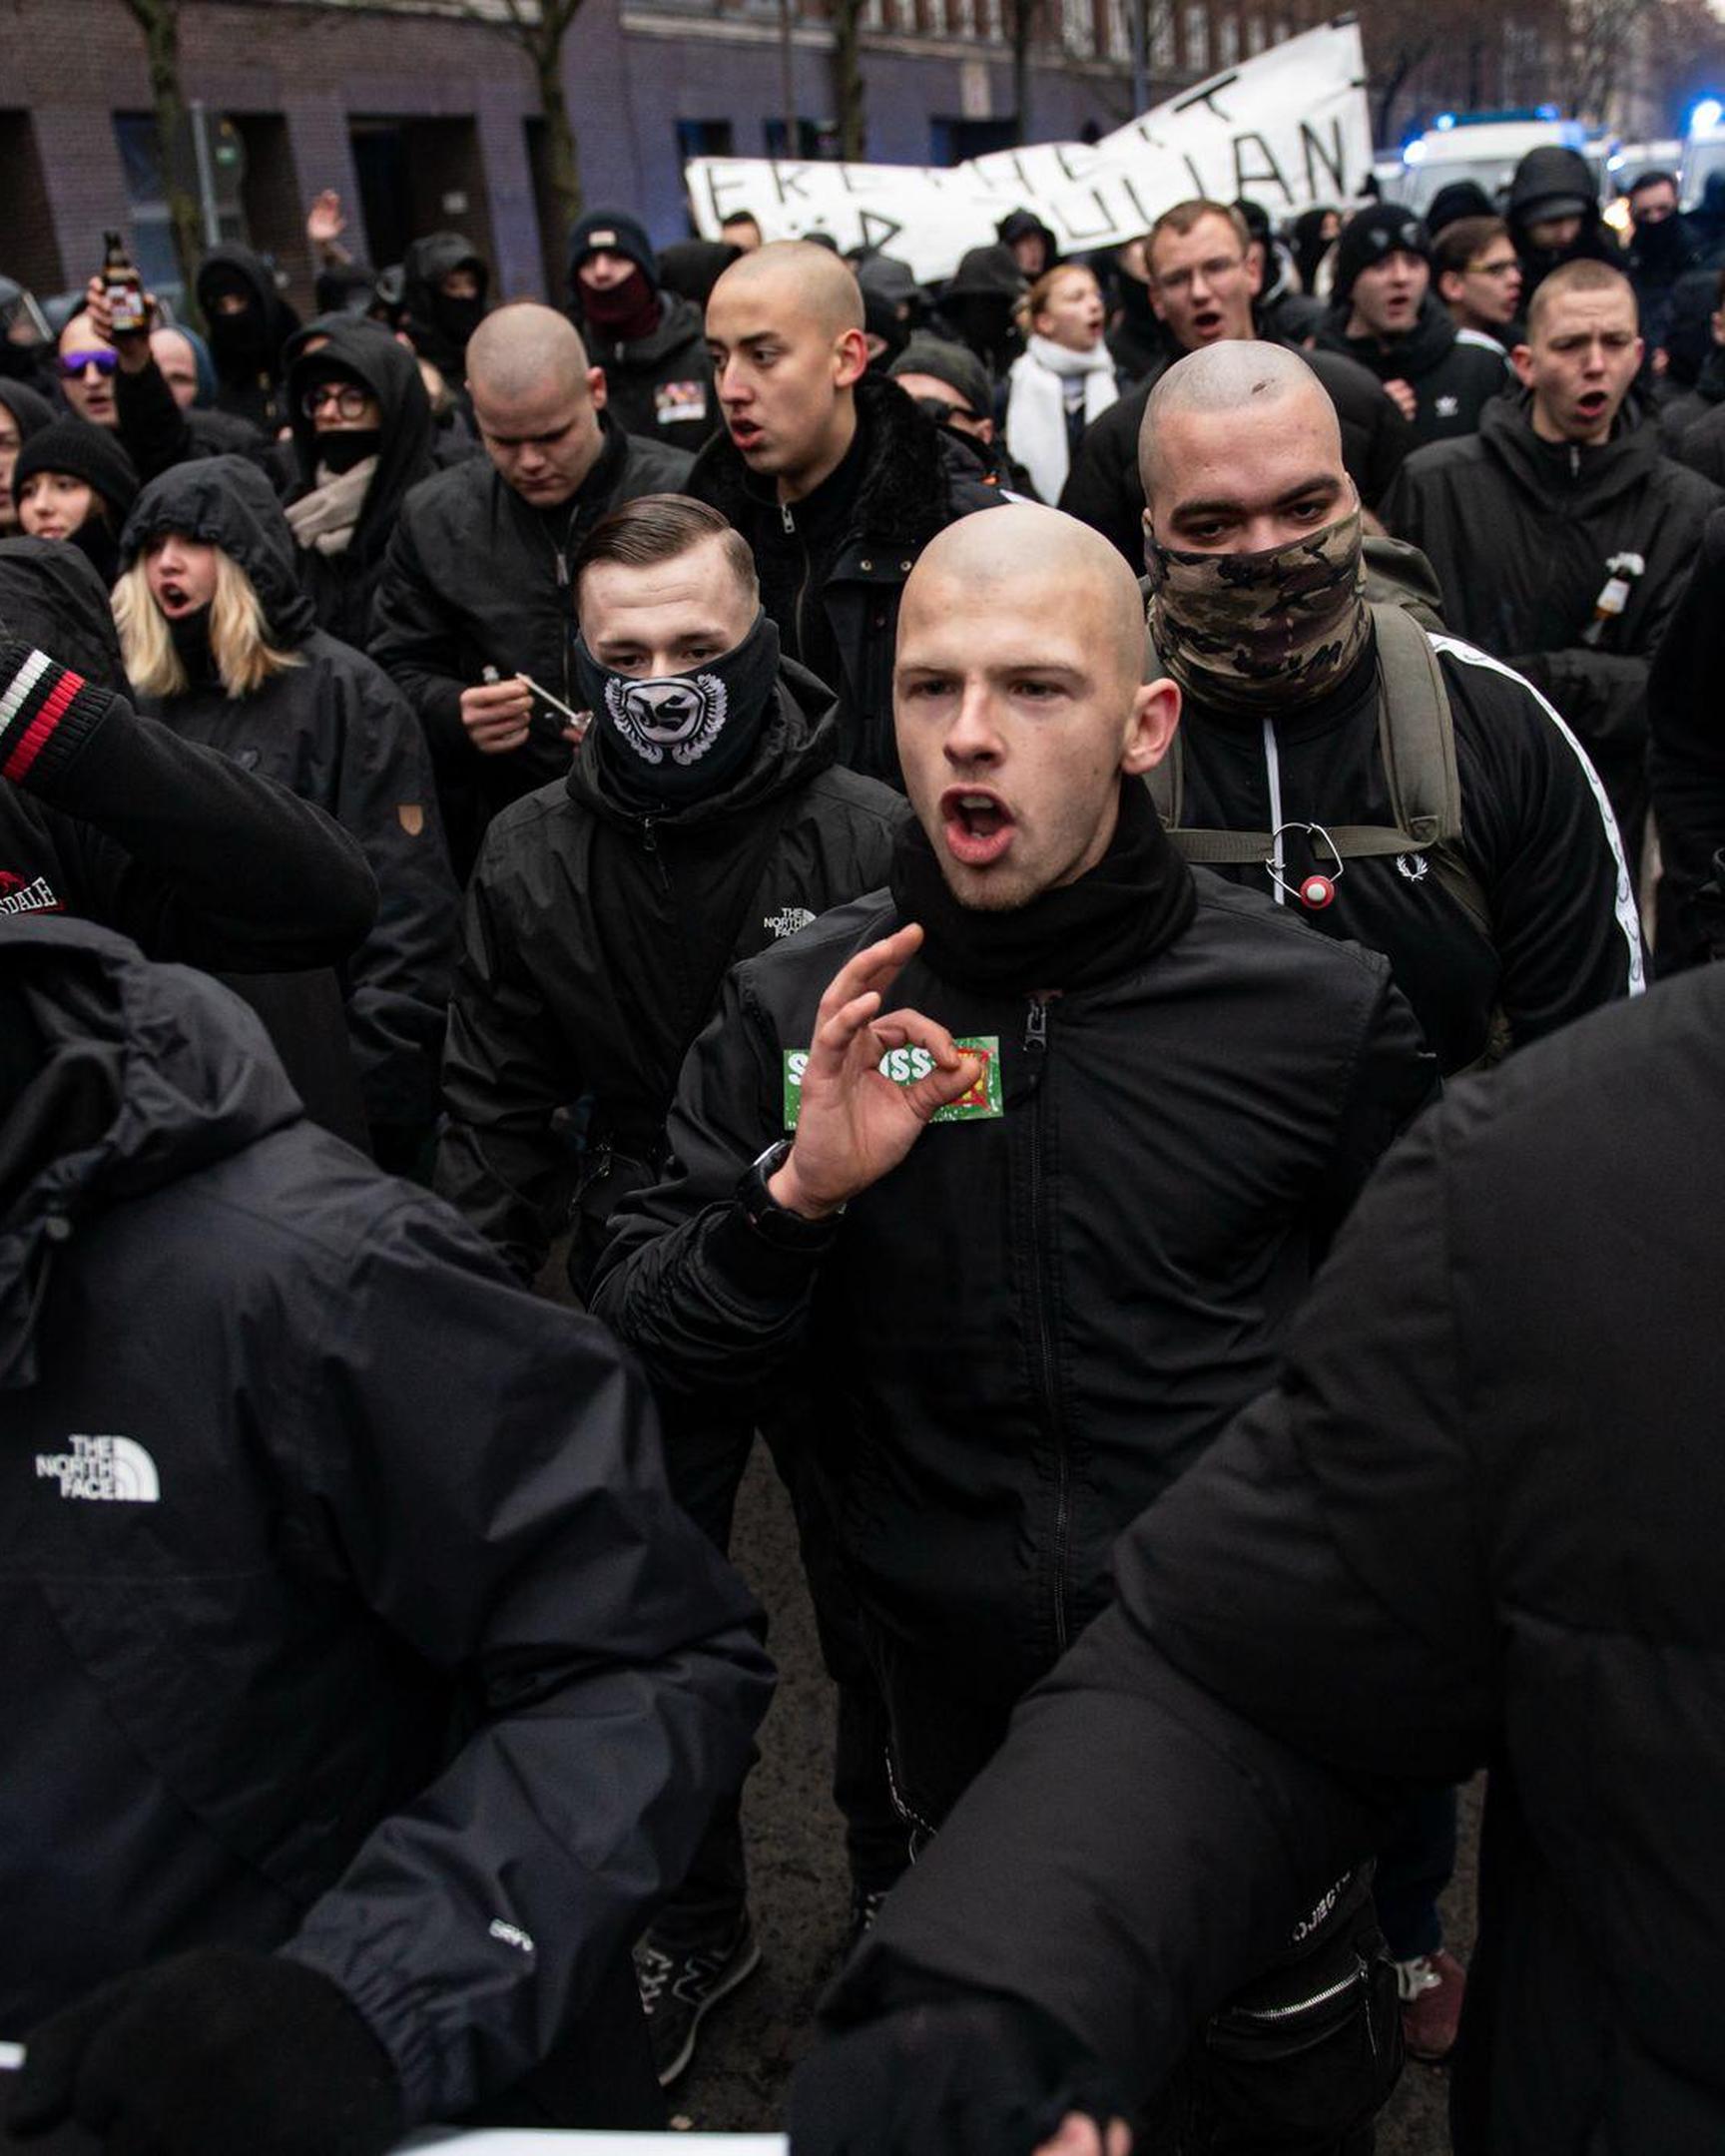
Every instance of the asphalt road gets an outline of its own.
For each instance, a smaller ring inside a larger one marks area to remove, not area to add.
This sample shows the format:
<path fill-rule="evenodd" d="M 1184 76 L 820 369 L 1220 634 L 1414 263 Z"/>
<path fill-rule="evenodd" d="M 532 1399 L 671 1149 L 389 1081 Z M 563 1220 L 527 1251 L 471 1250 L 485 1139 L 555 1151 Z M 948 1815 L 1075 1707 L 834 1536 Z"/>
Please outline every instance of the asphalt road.
<path fill-rule="evenodd" d="M 833 1731 L 832 1694 L 819 1661 L 813 1618 L 802 1582 L 790 1506 L 758 1445 L 738 1514 L 734 1555 L 769 1612 L 782 1683 L 762 1736 L 763 1759 L 750 1784 L 745 1812 L 753 1870 L 753 1910 L 765 1957 L 760 1971 L 710 2015 L 693 2066 L 671 2095 L 677 2125 L 709 2130 L 760 2131 L 783 2127 L 790 2072 L 810 2041 L 815 2003 L 836 1965 L 848 1911 L 848 1888 L 840 1820 L 829 1791 Z M 1447 2156 L 1446 2081 L 1442 2071 L 1410 2065 L 1379 2131 L 1379 2156 Z M 1470 1944 L 1477 1792 L 1464 1805 L 1462 1862 L 1445 1903 L 1447 1943 L 1465 1959 Z"/>

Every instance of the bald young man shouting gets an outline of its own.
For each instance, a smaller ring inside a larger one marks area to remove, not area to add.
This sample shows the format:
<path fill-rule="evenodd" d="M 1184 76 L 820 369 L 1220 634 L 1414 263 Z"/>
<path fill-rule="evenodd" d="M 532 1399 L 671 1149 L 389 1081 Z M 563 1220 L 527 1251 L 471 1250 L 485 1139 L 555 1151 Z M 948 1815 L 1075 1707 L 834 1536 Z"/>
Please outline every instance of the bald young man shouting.
<path fill-rule="evenodd" d="M 716 282 L 707 308 L 707 338 L 724 429 L 700 454 L 688 490 L 720 509 L 752 546 L 767 614 L 777 623 L 785 652 L 822 678 L 841 700 L 843 762 L 869 776 L 900 784 L 892 733 L 891 662 L 894 629 L 904 581 L 927 540 L 959 516 L 999 504 L 965 449 L 931 421 L 896 383 L 867 375 L 862 294 L 850 267 L 827 250 L 805 243 L 775 243 L 741 259 Z"/>
<path fill-rule="evenodd" d="M 1262 897 L 1190 870 L 1162 832 L 1141 780 L 1169 751 L 1181 702 L 1172 681 L 1142 682 L 1143 620 L 1135 579 L 1107 542 L 1057 511 L 1015 505 L 957 524 L 930 542 L 905 585 L 893 677 L 897 747 L 915 819 L 897 845 L 888 885 L 734 971 L 714 1024 L 691 1051 L 669 1122 L 673 1172 L 620 1212 L 595 1306 L 647 1362 L 656 1386 L 755 1408 L 803 1361 L 826 1411 L 812 1440 L 889 1712 L 891 1778 L 912 1850 L 928 1839 L 1001 1741 L 1014 1703 L 1106 1603 L 1109 1545 L 1265 1381 L 1316 1257 L 1390 1138 L 1433 1087 L 1433 1067 L 1382 957 L 1311 935 Z M 1237 2010 L 1313 2039 L 1328 2149 L 1372 2117 L 1394 2077 L 1397 2046 L 1364 1883 L 1316 1880 L 1302 1941 Z M 1082 2079 L 1084 2030 L 1051 2030 L 1004 2004 L 968 2037 L 995 2062 L 1012 2133 L 988 2146 L 1034 2146 L 1026 2121 Z M 903 2117 L 905 2149 L 937 2145 L 938 2072 L 822 2094 L 798 2119 L 808 2147 L 839 2149 L 861 2112 Z M 1204 2052 L 1178 2091 L 1121 2092 L 1269 2133 L 1287 2089 L 1278 2070 L 1230 2067 L 1230 2088 L 1212 2089 Z M 1291 2009 L 1323 1992 L 1337 2024 L 1330 2051 Z"/>

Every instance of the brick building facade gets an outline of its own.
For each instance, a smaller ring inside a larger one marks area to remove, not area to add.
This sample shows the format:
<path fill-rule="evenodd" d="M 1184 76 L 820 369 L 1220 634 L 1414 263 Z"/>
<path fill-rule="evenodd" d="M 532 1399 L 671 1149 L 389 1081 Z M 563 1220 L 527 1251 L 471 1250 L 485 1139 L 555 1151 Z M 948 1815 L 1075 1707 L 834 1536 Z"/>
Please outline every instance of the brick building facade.
<path fill-rule="evenodd" d="M 560 281 L 560 236 L 551 232 L 537 175 L 540 120 L 527 60 L 492 24 L 501 0 L 182 0 L 181 35 L 184 92 L 204 107 L 225 232 L 273 255 L 304 301 L 311 271 L 302 226 L 306 203 L 325 186 L 342 194 L 356 251 L 380 267 L 415 233 L 448 226 L 468 233 L 494 264 L 499 294 L 541 294 Z M 46 294 L 76 286 L 100 261 L 103 229 L 122 224 L 148 274 L 173 274 L 142 36 L 124 0 L 0 0 L 0 270 Z M 782 155 L 786 144 L 786 61 L 779 0 L 587 0 L 565 46 L 565 76 L 588 202 L 637 209 L 661 243 L 687 232 L 680 168 L 689 154 Z M 1011 69 L 1001 0 L 868 0 L 862 55 L 869 158 L 944 164 L 1010 139 Z M 1032 137 L 1070 139 L 1130 117 L 1128 0 L 1044 0 L 1031 103 Z M 1147 41 L 1153 97 L 1247 56 L 1325 14 L 1305 0 L 1148 0 Z M 795 0 L 789 69 L 800 134 L 792 154 L 810 154 L 834 105 L 827 0 Z"/>

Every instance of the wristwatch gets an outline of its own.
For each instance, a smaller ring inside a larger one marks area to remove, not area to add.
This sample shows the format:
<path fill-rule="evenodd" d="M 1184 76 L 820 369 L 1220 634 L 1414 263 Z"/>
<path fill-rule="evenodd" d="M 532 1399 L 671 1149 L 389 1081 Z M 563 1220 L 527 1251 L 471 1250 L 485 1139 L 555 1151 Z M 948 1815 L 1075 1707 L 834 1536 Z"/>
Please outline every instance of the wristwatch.
<path fill-rule="evenodd" d="M 779 1204 L 770 1193 L 769 1183 L 790 1156 L 794 1141 L 784 1137 L 767 1148 L 754 1162 L 738 1183 L 737 1199 L 751 1228 L 772 1247 L 789 1252 L 804 1252 L 822 1249 L 831 1241 L 835 1222 L 844 1209 L 814 1221 Z"/>

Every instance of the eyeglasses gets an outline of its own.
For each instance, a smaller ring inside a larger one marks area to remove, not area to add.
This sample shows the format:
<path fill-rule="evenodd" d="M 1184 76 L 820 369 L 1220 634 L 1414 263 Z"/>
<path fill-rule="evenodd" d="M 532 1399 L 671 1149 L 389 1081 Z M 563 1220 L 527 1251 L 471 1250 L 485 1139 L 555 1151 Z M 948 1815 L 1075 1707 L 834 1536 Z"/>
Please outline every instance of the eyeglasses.
<path fill-rule="evenodd" d="M 74 379 L 82 375 L 92 366 L 104 377 L 112 375 L 118 366 L 118 353 L 109 349 L 69 352 L 58 356 L 58 370 L 63 378 Z"/>
<path fill-rule="evenodd" d="M 1191 286 L 1194 275 L 1201 272 L 1207 283 L 1214 285 L 1243 270 L 1246 265 L 1241 257 L 1228 258 L 1214 258 L 1203 263 L 1195 268 L 1177 269 L 1160 275 L 1154 280 L 1163 291 L 1184 291 Z"/>
<path fill-rule="evenodd" d="M 1503 278 L 1518 271 L 1520 267 L 1517 257 L 1510 257 L 1504 260 L 1492 262 L 1476 262 L 1468 265 L 1468 272 L 1498 278 Z"/>
<path fill-rule="evenodd" d="M 304 394 L 300 404 L 304 415 L 314 419 L 323 407 L 332 402 L 339 418 L 351 422 L 363 418 L 370 399 L 369 392 L 353 384 L 330 382 L 310 387 Z"/>

